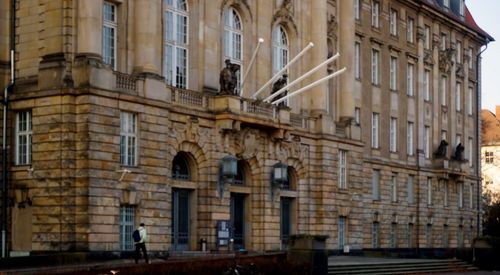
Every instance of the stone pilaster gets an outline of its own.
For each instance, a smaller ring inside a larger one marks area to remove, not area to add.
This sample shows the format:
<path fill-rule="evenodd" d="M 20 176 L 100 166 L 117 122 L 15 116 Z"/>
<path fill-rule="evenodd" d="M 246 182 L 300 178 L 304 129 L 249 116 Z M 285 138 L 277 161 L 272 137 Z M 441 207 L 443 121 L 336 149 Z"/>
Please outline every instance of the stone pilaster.
<path fill-rule="evenodd" d="M 134 59 L 135 57 L 134 71 L 141 73 L 147 73 L 160 74 L 161 50 L 162 39 L 161 24 L 157 24 L 161 21 L 161 0 L 137 0 L 135 3 L 135 33 L 134 38 L 135 50 Z"/>
<path fill-rule="evenodd" d="M 85 55 L 101 57 L 102 49 L 102 10 L 103 0 L 86 0 L 77 2 L 78 8 L 78 16 L 77 41 L 77 51 L 79 55 Z"/>
<path fill-rule="evenodd" d="M 339 40 L 339 47 L 340 59 L 338 68 L 340 69 L 346 67 L 348 70 L 338 77 L 340 81 L 340 98 L 337 104 L 338 115 L 339 121 L 345 121 L 354 117 L 354 68 L 353 64 L 354 58 L 355 30 L 355 20 L 352 14 L 354 14 L 354 8 L 353 1 L 338 1 L 339 11 L 338 10 L 339 19 L 339 26 L 338 30 L 340 39 Z"/>
<path fill-rule="evenodd" d="M 311 1 L 311 14 L 310 35 L 311 41 L 315 44 L 308 54 L 310 57 L 309 70 L 327 59 L 327 41 L 326 37 L 327 33 L 327 0 L 319 0 L 317 1 Z M 304 108 L 309 107 L 310 110 L 317 112 L 325 112 L 327 100 L 326 101 L 327 82 L 324 82 L 304 94 L 305 104 Z M 325 68 L 318 71 L 311 76 L 311 82 L 317 80 L 326 76 L 326 65 Z"/>

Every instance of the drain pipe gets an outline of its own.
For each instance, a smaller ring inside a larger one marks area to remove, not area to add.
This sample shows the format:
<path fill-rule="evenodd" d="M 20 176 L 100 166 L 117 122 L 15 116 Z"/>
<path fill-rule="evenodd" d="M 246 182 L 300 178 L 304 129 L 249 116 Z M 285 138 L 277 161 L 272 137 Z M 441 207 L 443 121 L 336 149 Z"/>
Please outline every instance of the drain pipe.
<path fill-rule="evenodd" d="M 476 149 L 477 151 L 476 156 L 477 178 L 478 176 L 477 185 L 477 223 L 476 227 L 477 227 L 476 237 L 480 237 L 481 217 L 481 185 L 482 181 L 481 168 L 481 117 L 481 91 L 482 93 L 481 84 L 481 55 L 488 47 L 489 40 L 490 39 L 486 38 L 485 42 L 485 48 L 479 52 L 476 56 L 476 84 L 477 102 L 476 132 L 477 140 Z"/>
<path fill-rule="evenodd" d="M 13 90 L 15 81 L 14 69 L 15 47 L 15 0 L 11 0 L 10 13 L 10 82 L 8 86 L 4 88 L 4 95 L 2 103 L 3 105 L 3 119 L 2 142 L 2 225 L 1 232 L 2 250 L 1 254 L 2 258 L 7 258 L 7 254 L 8 218 L 7 220 L 8 210 L 7 212 L 8 204 L 8 182 L 7 147 L 7 125 L 8 103 L 8 94 Z"/>

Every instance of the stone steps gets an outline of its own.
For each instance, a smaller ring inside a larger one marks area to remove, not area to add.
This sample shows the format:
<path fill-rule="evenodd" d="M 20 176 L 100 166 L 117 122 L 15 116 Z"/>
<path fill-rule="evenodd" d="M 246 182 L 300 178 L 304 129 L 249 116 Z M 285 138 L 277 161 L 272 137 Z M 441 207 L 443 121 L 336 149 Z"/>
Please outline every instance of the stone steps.
<path fill-rule="evenodd" d="M 330 262 L 328 268 L 328 274 L 373 274 L 371 275 L 380 274 L 407 274 L 430 273 L 438 272 L 442 273 L 449 272 L 461 272 L 478 270 L 475 267 L 465 262 L 457 260 L 422 260 L 406 262 L 404 260 L 400 260 L 400 262 L 372 263 L 346 264 L 339 264 Z"/>

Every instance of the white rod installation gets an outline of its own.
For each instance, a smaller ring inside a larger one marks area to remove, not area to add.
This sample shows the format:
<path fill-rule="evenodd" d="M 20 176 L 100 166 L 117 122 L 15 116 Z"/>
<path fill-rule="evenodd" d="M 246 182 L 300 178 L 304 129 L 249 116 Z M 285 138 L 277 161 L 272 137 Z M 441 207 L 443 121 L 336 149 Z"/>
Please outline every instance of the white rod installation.
<path fill-rule="evenodd" d="M 337 59 L 340 55 L 338 52 L 337 54 L 331 57 L 314 68 L 307 72 L 303 75 L 276 92 L 272 94 L 263 101 L 265 101 L 269 102 L 274 98 L 285 91 L 289 88 L 293 86 L 297 83 L 301 81 L 305 78 L 314 73 L 320 69 L 325 65 Z"/>
<path fill-rule="evenodd" d="M 289 66 L 293 64 L 295 62 L 312 47 L 315 45 L 311 42 L 302 50 L 302 51 L 289 62 L 279 71 L 265 84 L 251 97 L 254 99 L 256 99 L 257 95 L 259 94 L 269 85 L 285 71 L 287 70 Z"/>
<path fill-rule="evenodd" d="M 291 97 L 298 95 L 322 83 L 323 82 L 328 80 L 346 71 L 346 66 L 338 71 L 329 75 L 310 84 L 288 95 L 273 102 L 271 103 L 274 104 L 278 104 L 286 100 Z"/>
<path fill-rule="evenodd" d="M 256 57 L 261 45 L 264 41 L 264 39 L 263 38 L 259 38 L 258 41 L 258 43 L 254 51 L 247 69 L 243 76 L 241 85 L 240 90 L 240 94 L 243 94 L 243 88 L 248 75 L 254 63 Z"/>

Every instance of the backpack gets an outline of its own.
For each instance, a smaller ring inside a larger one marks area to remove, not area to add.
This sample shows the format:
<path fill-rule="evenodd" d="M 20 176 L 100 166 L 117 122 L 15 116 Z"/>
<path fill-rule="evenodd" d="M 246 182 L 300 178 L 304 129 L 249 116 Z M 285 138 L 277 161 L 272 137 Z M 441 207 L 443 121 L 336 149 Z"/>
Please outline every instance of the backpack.
<path fill-rule="evenodd" d="M 140 242 L 141 238 L 140 235 L 139 230 L 135 230 L 132 235 L 132 237 L 135 243 L 136 242 Z"/>

